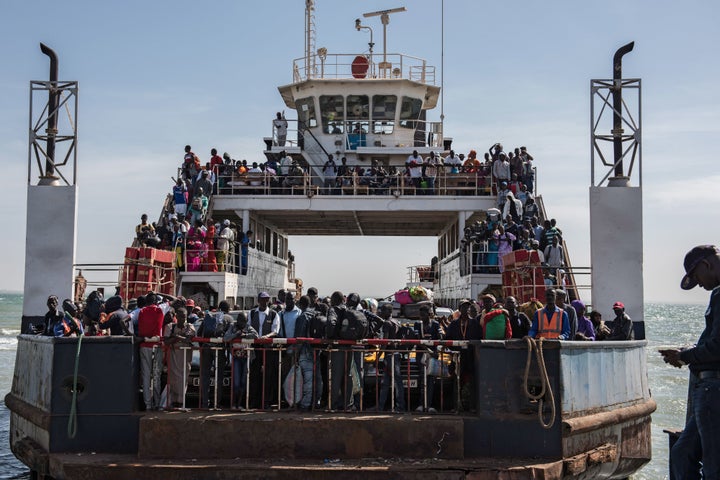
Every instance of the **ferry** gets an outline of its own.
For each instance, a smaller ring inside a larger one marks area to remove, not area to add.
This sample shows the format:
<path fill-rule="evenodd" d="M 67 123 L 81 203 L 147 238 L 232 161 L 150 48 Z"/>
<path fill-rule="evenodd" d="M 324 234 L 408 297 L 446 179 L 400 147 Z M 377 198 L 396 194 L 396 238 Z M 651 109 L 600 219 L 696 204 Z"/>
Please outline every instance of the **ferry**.
<path fill-rule="evenodd" d="M 211 384 L 216 400 L 210 409 L 189 405 L 165 411 L 142 411 L 139 400 L 139 357 L 133 336 L 62 338 L 19 335 L 12 391 L 4 398 L 11 415 L 10 440 L 12 451 L 39 478 L 318 478 L 469 478 L 622 479 L 641 469 L 651 459 L 651 415 L 656 407 L 648 386 L 642 307 L 642 185 L 633 185 L 633 174 L 641 170 L 640 130 L 621 95 L 640 94 L 640 80 L 621 77 L 621 58 L 633 48 L 629 44 L 616 52 L 612 80 L 593 80 L 593 164 L 590 199 L 593 304 L 612 304 L 616 298 L 634 298 L 627 311 L 634 320 L 635 340 L 609 342 L 493 340 L 464 341 L 384 340 L 276 340 L 240 342 L 248 349 L 280 359 L 293 343 L 310 343 L 316 351 L 363 353 L 364 374 L 378 366 L 379 353 L 401 353 L 409 413 L 372 411 L 362 398 L 354 409 L 321 407 L 301 412 L 284 410 L 278 384 L 276 405 L 232 412 L 222 401 L 224 384 L 217 370 Z M 490 292 L 531 300 L 546 290 L 531 256 L 512 258 L 504 275 L 484 263 L 484 242 L 467 242 L 466 229 L 497 214 L 499 184 L 482 170 L 464 174 L 440 167 L 432 183 L 403 176 L 410 156 L 447 158 L 454 142 L 444 131 L 443 122 L 426 120 L 441 96 L 437 70 L 424 59 L 404 54 L 372 51 L 337 55 L 315 45 L 315 1 L 305 4 L 305 53 L 292 63 L 292 82 L 278 87 L 290 115 L 262 141 L 268 162 L 289 162 L 287 171 L 239 173 L 237 169 L 218 168 L 207 213 L 217 222 L 236 224 L 239 236 L 250 230 L 245 250 L 232 251 L 222 267 L 188 269 L 188 249 L 157 250 L 138 244 L 128 248 L 116 285 L 126 300 L 149 289 L 197 299 L 211 310 L 224 300 L 246 312 L 256 304 L 258 292 L 284 290 L 299 297 L 305 288 L 295 269 L 288 239 L 294 235 L 342 235 L 437 236 L 438 248 L 429 264 L 410 268 L 409 285 L 424 285 L 433 291 L 436 304 L 456 308 L 462 300 Z M 77 83 L 57 80 L 57 56 L 43 45 L 51 61 L 51 80 L 31 83 L 31 100 L 48 95 L 32 136 L 39 180 L 28 175 L 28 211 L 23 329 L 43 319 L 47 294 L 65 284 L 68 299 L 86 282 L 78 278 L 74 247 L 77 199 L 76 158 L 73 149 L 61 163 L 54 150 L 60 140 L 75 145 L 74 128 L 64 137 L 56 111 L 77 105 Z M 473 352 L 475 404 L 461 409 L 458 379 L 450 371 L 438 373 L 440 409 L 432 414 L 412 390 L 421 368 L 410 360 L 421 348 L 441 348 L 448 363 L 457 365 L 462 351 Z M 381 21 L 384 36 L 399 8 L 367 13 L 355 22 L 358 30 L 370 28 L 362 22 Z M 337 164 L 385 173 L 362 176 L 356 172 L 333 179 L 324 167 L 330 155 Z M 191 349 L 210 348 L 217 356 L 238 346 L 197 338 Z M 581 282 L 571 267 L 566 282 L 571 298 L 582 298 Z M 170 222 L 173 201 L 168 197 L 157 220 L 161 227 Z M 600 145 L 604 140 L 613 146 L 614 156 L 602 156 Z M 543 219 L 548 219 L 540 193 L 533 192 Z M 54 244 L 38 233 L 50 228 L 56 233 Z"/>

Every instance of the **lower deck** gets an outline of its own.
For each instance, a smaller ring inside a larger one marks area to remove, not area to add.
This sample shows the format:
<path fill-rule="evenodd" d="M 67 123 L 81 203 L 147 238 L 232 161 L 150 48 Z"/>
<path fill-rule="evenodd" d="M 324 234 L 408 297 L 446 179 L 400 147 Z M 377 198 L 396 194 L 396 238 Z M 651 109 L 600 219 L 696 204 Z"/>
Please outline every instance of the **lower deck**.
<path fill-rule="evenodd" d="M 387 479 L 424 478 L 443 479 L 548 479 L 574 478 L 576 474 L 588 475 L 582 478 L 603 478 L 603 472 L 615 471 L 623 450 L 630 451 L 640 438 L 626 438 L 618 446 L 609 441 L 573 457 L 550 459 L 523 457 L 501 458 L 479 458 L 465 451 L 465 446 L 472 437 L 474 418 L 454 415 L 378 415 L 270 413 L 156 412 L 139 417 L 139 449 L 137 454 L 121 454 L 88 452 L 47 454 L 27 440 L 14 444 L 14 452 L 37 473 L 53 479 L 224 479 L 228 478 L 247 479 L 267 478 L 278 479 L 344 479 L 348 478 Z M 633 468 L 639 468 L 645 461 L 638 458 Z M 649 430 L 649 418 L 641 424 Z"/>

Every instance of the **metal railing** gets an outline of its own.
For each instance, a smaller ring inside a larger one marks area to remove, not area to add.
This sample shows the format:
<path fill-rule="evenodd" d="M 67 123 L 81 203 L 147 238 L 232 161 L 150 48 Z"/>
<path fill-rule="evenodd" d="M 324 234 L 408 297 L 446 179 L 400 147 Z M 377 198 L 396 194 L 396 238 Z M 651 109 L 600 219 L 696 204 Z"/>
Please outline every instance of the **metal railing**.
<path fill-rule="evenodd" d="M 303 407 L 310 410 L 355 412 L 384 411 L 386 406 L 379 404 L 384 400 L 391 412 L 422 411 L 449 413 L 458 411 L 460 391 L 455 372 L 460 372 L 460 352 L 468 347 L 469 341 L 363 339 L 358 341 L 303 338 L 246 339 L 224 342 L 222 338 L 192 338 L 190 343 L 163 344 L 163 339 L 154 337 L 155 355 L 161 348 L 168 371 L 168 381 L 164 383 L 161 404 L 164 408 L 236 409 L 264 411 Z M 172 351 L 185 357 L 180 377 L 167 358 Z M 311 386 L 303 391 L 300 385 L 304 381 L 309 381 Z M 182 397 L 182 402 L 174 405 L 170 398 Z M 178 377 L 185 380 L 180 385 L 176 384 Z M 304 373 L 304 380 L 295 380 Z"/>
<path fill-rule="evenodd" d="M 230 176 L 218 176 L 218 195 L 305 195 L 310 197 L 321 194 L 338 195 L 393 195 L 397 197 L 403 195 L 483 196 L 490 196 L 494 194 L 494 181 L 491 175 L 483 172 L 467 173 L 449 173 L 440 167 L 437 176 L 412 179 L 402 174 L 370 175 L 359 175 L 355 173 L 334 178 L 329 186 L 319 186 L 324 183 L 323 178 L 306 173 L 300 176 L 287 175 L 283 176 L 266 172 L 254 174 L 234 174 Z"/>
<path fill-rule="evenodd" d="M 374 61 L 375 57 L 381 59 L 380 54 L 368 59 L 370 63 L 368 73 L 363 77 L 354 76 L 352 70 L 353 60 L 360 54 L 336 54 L 314 55 L 310 59 L 303 57 L 293 60 L 293 82 L 299 82 L 311 79 L 363 79 L 381 78 L 394 79 L 406 79 L 431 85 L 436 85 L 436 67 L 427 65 L 427 61 L 421 58 L 397 53 L 387 53 L 386 58 L 387 64 L 382 66 Z M 307 69 L 306 65 L 315 65 L 317 70 Z"/>

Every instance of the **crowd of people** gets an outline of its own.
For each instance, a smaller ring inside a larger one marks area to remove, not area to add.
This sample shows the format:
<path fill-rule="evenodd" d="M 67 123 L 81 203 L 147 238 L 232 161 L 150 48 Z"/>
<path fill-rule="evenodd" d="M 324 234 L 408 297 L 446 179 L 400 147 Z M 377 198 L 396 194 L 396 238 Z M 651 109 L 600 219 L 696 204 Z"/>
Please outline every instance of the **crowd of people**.
<path fill-rule="evenodd" d="M 495 143 L 484 156 L 484 160 L 478 160 L 476 150 L 471 150 L 466 158 L 464 154 L 456 155 L 452 149 L 445 158 L 433 151 L 423 159 L 416 150 L 408 157 L 403 168 L 395 165 L 385 166 L 374 159 L 367 168 L 361 165 L 348 165 L 346 157 L 337 158 L 330 153 L 321 168 L 323 185 L 318 194 L 337 194 L 346 193 L 350 187 L 367 187 L 369 194 L 389 194 L 401 187 L 410 186 L 413 193 L 432 195 L 437 193 L 437 178 L 441 175 L 461 174 L 473 179 L 465 186 L 471 186 L 477 195 L 496 193 L 503 182 L 518 196 L 532 194 L 534 187 L 534 174 L 533 158 L 524 146 L 515 148 L 513 152 L 505 153 L 501 144 Z M 219 157 L 216 149 L 212 149 L 210 161 L 203 164 L 188 144 L 185 148 L 185 153 L 176 187 L 184 193 L 185 199 L 175 197 L 175 204 L 181 206 L 182 214 L 191 209 L 193 214 L 202 215 L 207 208 L 207 200 L 212 194 L 275 193 L 298 193 L 292 187 L 309 185 L 310 173 L 308 165 L 298 161 L 284 150 L 277 156 L 271 155 L 266 162 L 253 162 L 232 159 L 228 152 Z M 278 116 L 277 122 L 284 121 Z M 469 189 L 461 193 L 470 193 Z"/>
<path fill-rule="evenodd" d="M 606 324 L 596 310 L 587 318 L 585 306 L 579 299 L 567 304 L 566 292 L 547 288 L 544 305 L 535 299 L 520 306 L 514 296 L 499 300 L 488 294 L 482 296 L 479 303 L 466 299 L 450 316 L 436 317 L 432 304 L 421 306 L 418 320 L 402 321 L 393 317 L 393 304 L 337 291 L 326 297 L 320 297 L 316 288 L 311 288 L 302 296 L 280 290 L 274 302 L 266 291 L 258 294 L 256 306 L 247 313 L 238 311 L 231 315 L 231 304 L 222 300 L 217 307 L 203 310 L 193 300 L 150 292 L 131 301 L 126 310 L 122 297 L 115 295 L 105 300 L 98 291 L 91 292 L 83 306 L 66 299 L 60 310 L 57 296 L 49 296 L 44 324 L 35 326 L 35 333 L 52 336 L 107 335 L 133 336 L 139 344 L 139 359 L 144 403 L 147 410 L 184 407 L 193 347 L 200 350 L 199 407 L 218 407 L 222 399 L 210 390 L 212 377 L 230 369 L 232 376 L 231 409 L 268 409 L 289 406 L 299 409 L 363 410 L 422 411 L 433 413 L 437 407 L 435 391 L 437 378 L 447 362 L 464 393 L 459 398 L 445 400 L 459 410 L 474 409 L 472 382 L 474 377 L 473 349 L 456 349 L 446 346 L 404 344 L 403 340 L 507 340 L 527 337 L 566 340 L 633 340 L 633 325 L 621 302 L 614 303 L 615 320 Z M 367 367 L 362 350 L 326 341 L 347 340 L 351 343 L 368 338 L 390 340 L 384 350 L 384 364 L 374 407 L 361 406 L 362 380 Z M 403 380 L 408 375 L 401 367 L 404 352 L 415 349 L 421 398 L 413 398 L 410 405 Z M 267 340 L 275 338 L 302 339 L 295 343 L 287 341 L 281 359 Z M 161 374 L 165 366 L 168 378 L 164 383 Z M 208 339 L 222 339 L 221 347 Z M 283 380 L 284 387 L 278 392 L 278 379 Z"/>

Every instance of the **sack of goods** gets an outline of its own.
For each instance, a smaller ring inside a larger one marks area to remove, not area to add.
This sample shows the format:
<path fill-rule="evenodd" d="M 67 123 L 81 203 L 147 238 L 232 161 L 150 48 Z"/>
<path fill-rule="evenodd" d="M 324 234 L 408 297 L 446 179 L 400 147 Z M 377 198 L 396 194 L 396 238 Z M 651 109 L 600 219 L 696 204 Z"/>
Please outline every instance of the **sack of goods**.
<path fill-rule="evenodd" d="M 412 287 L 408 290 L 410 296 L 414 302 L 419 302 L 423 301 L 428 300 L 428 290 L 419 285 Z"/>
<path fill-rule="evenodd" d="M 395 300 L 402 305 L 413 303 L 414 301 L 410 295 L 410 294 L 407 289 L 403 289 L 396 292 L 394 295 Z"/>

